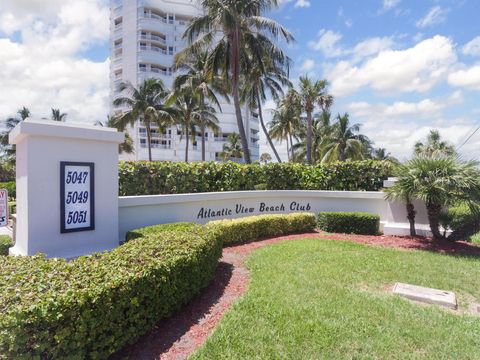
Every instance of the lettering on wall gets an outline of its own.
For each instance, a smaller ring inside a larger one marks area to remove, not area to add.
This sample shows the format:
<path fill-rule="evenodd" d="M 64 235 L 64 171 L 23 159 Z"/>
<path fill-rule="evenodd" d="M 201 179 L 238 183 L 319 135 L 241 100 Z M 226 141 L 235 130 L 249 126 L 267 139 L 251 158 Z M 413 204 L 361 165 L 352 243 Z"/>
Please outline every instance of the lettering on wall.
<path fill-rule="evenodd" d="M 95 230 L 94 213 L 94 163 L 74 162 L 60 162 L 60 181 L 61 187 L 60 191 L 61 207 L 60 224 L 61 222 L 61 233 L 65 233 L 92 230 Z"/>
<path fill-rule="evenodd" d="M 312 208 L 310 203 L 302 203 L 294 201 L 288 203 L 272 204 L 261 202 L 257 205 L 247 205 L 240 203 L 234 205 L 230 207 L 226 207 L 219 209 L 202 207 L 197 214 L 197 219 L 226 218 L 235 215 L 239 215 L 246 214 L 244 215 L 259 213 L 261 214 L 289 212 L 297 212 L 310 211 Z"/>

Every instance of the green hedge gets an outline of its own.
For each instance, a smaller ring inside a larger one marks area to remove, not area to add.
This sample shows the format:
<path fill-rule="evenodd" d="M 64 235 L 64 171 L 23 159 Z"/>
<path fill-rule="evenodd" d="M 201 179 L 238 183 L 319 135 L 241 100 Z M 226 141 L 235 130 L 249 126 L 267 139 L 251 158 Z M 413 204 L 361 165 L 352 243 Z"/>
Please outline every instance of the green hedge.
<path fill-rule="evenodd" d="M 119 169 L 119 192 L 121 196 L 189 193 L 227 191 L 236 191 L 262 189 L 269 190 L 323 190 L 376 191 L 383 187 L 383 180 L 393 173 L 391 163 L 368 160 L 355 162 L 340 162 L 328 165 L 321 165 L 311 166 L 293 163 L 274 163 L 261 166 L 257 164 L 244 165 L 231 162 L 223 163 L 210 162 L 194 163 L 148 162 L 120 162 Z"/>
<path fill-rule="evenodd" d="M 203 226 L 190 223 L 181 223 L 153 226 L 129 232 L 127 243 L 109 252 L 82 257 L 69 262 L 61 259 L 47 259 L 40 255 L 31 257 L 0 257 L 0 358 L 105 358 L 129 343 L 133 343 L 161 318 L 169 315 L 188 301 L 211 281 L 220 256 L 222 244 L 238 243 L 263 237 L 311 231 L 316 227 L 315 214 L 298 214 L 257 216 L 233 220 L 215 221 Z"/>
<path fill-rule="evenodd" d="M 480 231 L 480 217 L 478 213 L 473 212 L 469 205 L 466 203 L 458 203 L 450 208 L 441 215 L 441 223 L 444 228 L 449 228 L 453 231 L 449 237 L 450 240 L 469 240 L 471 236 Z"/>
<path fill-rule="evenodd" d="M 9 248 L 13 246 L 13 242 L 10 236 L 5 235 L 1 235 L 3 236 L 0 236 L 0 256 L 3 256 L 8 255 L 9 251 Z"/>
<path fill-rule="evenodd" d="M 248 217 L 236 219 L 229 219 L 213 221 L 209 222 L 206 227 L 222 239 L 224 245 L 236 244 L 250 241 L 254 241 L 261 238 L 285 235 L 297 233 L 310 232 L 314 230 L 316 226 L 316 219 L 314 214 L 308 213 L 294 213 L 296 214 L 278 215 L 264 215 Z"/>
<path fill-rule="evenodd" d="M 318 226 L 320 230 L 332 233 L 349 233 L 353 234 L 376 235 L 379 233 L 379 228 L 380 218 L 378 215 L 361 212 L 321 212 L 318 216 Z"/>
<path fill-rule="evenodd" d="M 161 318 L 169 315 L 188 301 L 211 281 L 221 253 L 221 240 L 201 226 L 192 226 L 190 231 L 144 231 L 143 235 L 109 252 L 80 258 L 70 262 L 62 260 L 46 259 L 42 256 L 26 257 L 0 257 L 0 342 L 0 358 L 105 358 L 126 344 L 131 343 L 147 331 Z"/>

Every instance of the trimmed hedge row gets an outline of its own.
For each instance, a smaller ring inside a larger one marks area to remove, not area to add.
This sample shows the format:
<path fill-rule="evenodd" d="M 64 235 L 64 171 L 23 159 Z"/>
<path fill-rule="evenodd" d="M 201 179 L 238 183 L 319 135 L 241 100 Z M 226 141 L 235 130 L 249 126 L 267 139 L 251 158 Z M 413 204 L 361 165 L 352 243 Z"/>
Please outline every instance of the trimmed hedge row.
<path fill-rule="evenodd" d="M 447 209 L 448 210 L 441 214 L 441 225 L 445 228 L 451 229 L 452 231 L 448 238 L 455 241 L 460 240 L 469 240 L 471 236 L 480 231 L 480 217 L 478 213 L 473 212 L 467 203 L 459 203 Z"/>
<path fill-rule="evenodd" d="M 264 215 L 235 219 L 229 219 L 213 221 L 207 223 L 206 227 L 222 239 L 224 245 L 228 245 L 242 243 L 249 241 L 254 241 L 261 238 L 285 235 L 297 233 L 310 232 L 314 230 L 316 226 L 316 218 L 314 214 L 310 213 L 296 213 L 284 215 Z"/>
<path fill-rule="evenodd" d="M 267 215 L 231 220 L 211 222 L 205 226 L 188 223 L 181 223 L 153 226 L 133 231 L 128 234 L 128 242 L 109 252 L 82 257 L 69 262 L 62 259 L 47 259 L 40 255 L 31 257 L 0 257 L 0 358 L 105 358 L 129 343 L 133 343 L 161 318 L 169 315 L 188 301 L 211 281 L 220 256 L 222 245 L 253 240 L 263 237 L 310 231 L 315 228 L 315 214 L 289 214 L 285 215 Z"/>
<path fill-rule="evenodd" d="M 0 257 L 0 314 L 0 358 L 65 358 L 105 358 L 126 344 L 134 341 L 148 330 L 161 318 L 169 315 L 188 301 L 211 281 L 220 256 L 222 243 L 214 234 L 199 225 L 190 227 L 190 231 L 145 231 L 143 235 L 109 252 L 80 258 L 70 262 L 64 260 L 46 259 L 42 256 L 26 257 Z"/>
<path fill-rule="evenodd" d="M 318 228 L 321 230 L 332 233 L 346 233 L 366 235 L 377 235 L 379 232 L 380 217 L 378 215 L 361 212 L 322 212 L 318 214 Z"/>
<path fill-rule="evenodd" d="M 194 163 L 148 162 L 119 162 L 119 190 L 120 196 L 168 194 L 228 191 L 237 191 L 261 189 L 270 190 L 323 190 L 376 191 L 383 187 L 383 180 L 392 174 L 392 165 L 386 162 L 367 160 L 352 162 L 340 162 L 328 165 L 321 165 L 311 166 L 293 163 L 274 163 L 261 166 L 257 164 L 244 165 L 231 162 L 221 163 L 212 162 Z"/>

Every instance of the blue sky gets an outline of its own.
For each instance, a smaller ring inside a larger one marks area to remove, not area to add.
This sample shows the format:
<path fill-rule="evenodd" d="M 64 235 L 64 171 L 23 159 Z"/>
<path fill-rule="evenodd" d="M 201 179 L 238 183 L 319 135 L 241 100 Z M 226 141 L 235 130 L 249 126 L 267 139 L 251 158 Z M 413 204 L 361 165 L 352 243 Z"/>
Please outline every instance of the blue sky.
<path fill-rule="evenodd" d="M 353 122 L 361 123 L 363 132 L 373 139 L 377 147 L 385 147 L 401 159 L 409 157 L 414 142 L 424 137 L 431 128 L 438 128 L 444 137 L 456 145 L 461 145 L 468 136 L 480 123 L 480 30 L 477 19 L 480 9 L 479 0 L 372 0 L 352 1 L 282 0 L 282 6 L 268 14 L 290 29 L 297 41 L 285 48 L 294 62 L 292 72 L 293 82 L 301 74 L 329 80 L 331 93 L 335 95 L 334 114 L 348 112 Z M 51 107 L 59 107 L 68 113 L 71 121 L 93 122 L 104 119 L 108 111 L 108 0 L 3 0 L 0 6 L 0 118 L 12 115 L 21 105 L 29 106 L 36 117 L 48 116 Z M 480 131 L 461 150 L 465 157 L 480 159 Z M 265 118 L 269 118 L 273 104 L 270 100 L 266 105 Z M 262 140 L 262 151 L 268 150 Z"/>

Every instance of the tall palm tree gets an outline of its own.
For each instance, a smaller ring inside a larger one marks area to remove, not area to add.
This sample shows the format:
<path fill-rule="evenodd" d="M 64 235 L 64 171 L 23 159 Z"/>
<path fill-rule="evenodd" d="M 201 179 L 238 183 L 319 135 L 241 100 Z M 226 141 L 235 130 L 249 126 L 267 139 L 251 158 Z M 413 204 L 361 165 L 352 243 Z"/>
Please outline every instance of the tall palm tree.
<path fill-rule="evenodd" d="M 441 140 L 441 136 L 438 130 L 431 130 L 427 138 L 425 143 L 420 141 L 415 144 L 414 149 L 414 155 L 417 156 L 429 156 L 429 157 L 441 155 L 446 156 L 456 156 L 456 151 L 454 146 L 446 141 Z"/>
<path fill-rule="evenodd" d="M 13 163 L 15 160 L 16 150 L 15 145 L 9 145 L 9 133 L 15 128 L 17 124 L 27 119 L 31 114 L 30 109 L 23 107 L 16 112 L 20 116 L 10 117 L 5 120 L 5 129 L 0 135 L 0 143 L 8 163 Z"/>
<path fill-rule="evenodd" d="M 129 125 L 134 125 L 137 120 L 142 121 L 146 129 L 149 161 L 152 161 L 151 140 L 151 124 L 158 125 L 162 129 L 173 123 L 172 109 L 164 105 L 164 100 L 167 94 L 164 84 L 160 79 L 147 79 L 137 88 L 127 82 L 121 82 L 118 88 L 119 92 L 127 92 L 129 96 L 120 97 L 113 101 L 115 106 L 126 106 L 130 109 L 113 119 L 113 124 L 115 128 L 123 131 Z"/>
<path fill-rule="evenodd" d="M 51 118 L 54 121 L 60 122 L 64 122 L 66 121 L 67 113 L 63 113 L 58 109 L 52 108 L 51 111 L 52 111 Z"/>
<path fill-rule="evenodd" d="M 275 147 L 267 129 L 263 118 L 262 103 L 267 100 L 267 93 L 268 91 L 275 101 L 279 100 L 280 95 L 283 95 L 283 91 L 282 86 L 292 86 L 285 71 L 272 63 L 269 59 L 262 59 L 256 61 L 262 61 L 267 65 L 262 67 L 263 66 L 254 66 L 244 78 L 241 94 L 242 103 L 243 102 L 247 103 L 252 110 L 257 111 L 262 129 L 273 152 L 278 162 L 281 163 L 281 159 Z M 288 64 L 279 64 L 287 68 L 288 71 Z"/>
<path fill-rule="evenodd" d="M 331 113 L 328 111 L 323 111 L 322 113 L 314 117 L 312 124 L 312 161 L 314 164 L 319 162 L 323 158 L 324 152 L 324 145 L 328 140 L 331 133 L 334 128 L 331 122 Z M 295 160 L 301 162 L 305 161 L 307 152 L 307 143 L 306 128 L 305 124 L 302 124 L 297 130 L 295 135 L 298 141 L 293 147 L 295 151 Z"/>
<path fill-rule="evenodd" d="M 371 144 L 370 140 L 365 135 L 359 134 L 360 128 L 360 124 L 350 124 L 349 114 L 345 113 L 342 117 L 339 113 L 337 117 L 337 122 L 334 124 L 329 136 L 324 143 L 324 155 L 321 161 L 326 163 L 334 161 L 359 160 L 364 159 L 367 152 L 365 148 Z"/>
<path fill-rule="evenodd" d="M 267 55 L 276 61 L 281 62 L 287 61 L 287 56 L 271 40 L 281 38 L 288 42 L 293 41 L 293 36 L 277 22 L 262 16 L 263 13 L 278 6 L 278 0 L 202 0 L 201 4 L 205 10 L 204 15 L 195 18 L 187 28 L 184 36 L 189 44 L 183 53 L 196 52 L 200 49 L 210 49 L 207 64 L 208 71 L 223 74 L 225 78 L 229 78 L 230 88 L 234 103 L 238 129 L 242 144 L 244 158 L 246 163 L 251 163 L 248 142 L 242 117 L 239 91 L 240 77 L 247 65 L 250 58 L 260 58 Z"/>
<path fill-rule="evenodd" d="M 321 109 L 322 111 L 329 110 L 332 105 L 334 100 L 332 95 L 328 94 L 327 91 L 328 82 L 325 80 L 319 80 L 315 81 L 307 76 L 301 76 L 299 79 L 299 90 L 297 94 L 298 100 L 301 103 L 302 109 L 306 114 L 307 119 L 306 146 L 306 156 L 308 164 L 312 164 L 312 150 L 313 130 L 312 126 L 313 122 L 313 113 L 317 104 Z"/>
<path fill-rule="evenodd" d="M 221 112 L 221 106 L 218 99 L 217 94 L 221 96 L 228 102 L 229 100 L 224 79 L 216 74 L 208 71 L 206 64 L 208 57 L 208 52 L 204 50 L 196 53 L 195 52 L 184 54 L 177 54 L 175 61 L 176 69 L 181 73 L 174 79 L 173 87 L 177 92 L 185 88 L 198 95 L 199 108 L 204 110 L 205 115 L 199 119 L 198 124 L 201 133 L 202 143 L 202 161 L 205 161 L 206 135 L 206 131 L 209 129 L 215 133 L 219 132 L 218 121 L 215 116 L 210 116 L 216 111 L 210 104 L 215 105 Z"/>
<path fill-rule="evenodd" d="M 285 139 L 287 143 L 287 152 L 289 160 L 291 160 L 295 157 L 293 143 L 293 136 L 299 124 L 299 118 L 295 112 L 290 108 L 285 107 L 281 106 L 274 110 L 273 111 L 273 116 L 271 122 L 268 124 L 269 128 L 269 134 L 272 139 L 282 142 Z"/>
<path fill-rule="evenodd" d="M 233 159 L 239 159 L 243 157 L 243 153 L 240 136 L 236 133 L 233 133 L 228 136 L 227 142 L 223 146 L 223 151 L 221 154 L 221 158 L 225 161 Z"/>
<path fill-rule="evenodd" d="M 219 121 L 215 114 L 216 112 L 215 108 L 206 104 L 200 104 L 199 115 L 196 121 L 196 123 L 200 130 L 201 138 L 201 151 L 202 161 L 206 161 L 206 131 L 207 129 L 211 131 L 216 134 L 220 131 L 220 127 L 218 125 Z"/>

